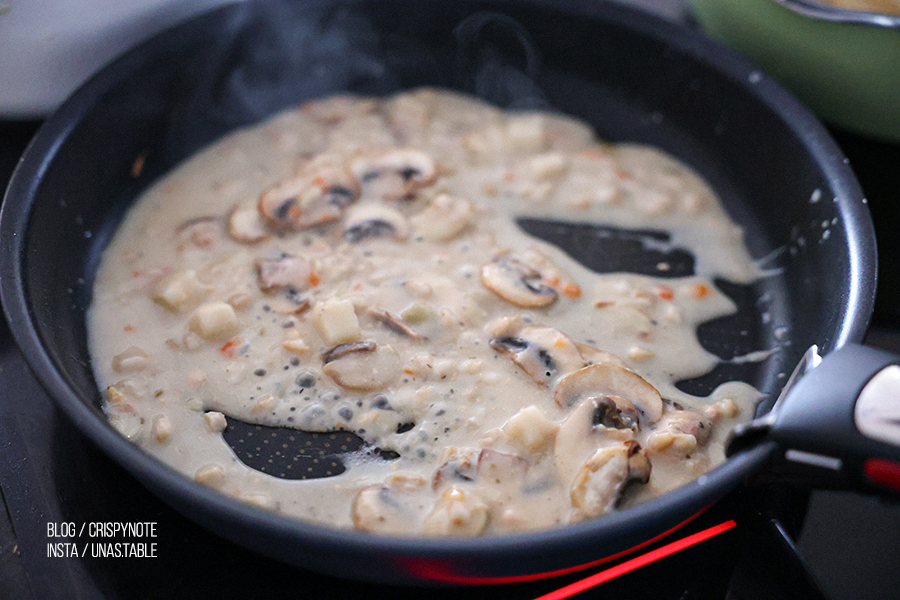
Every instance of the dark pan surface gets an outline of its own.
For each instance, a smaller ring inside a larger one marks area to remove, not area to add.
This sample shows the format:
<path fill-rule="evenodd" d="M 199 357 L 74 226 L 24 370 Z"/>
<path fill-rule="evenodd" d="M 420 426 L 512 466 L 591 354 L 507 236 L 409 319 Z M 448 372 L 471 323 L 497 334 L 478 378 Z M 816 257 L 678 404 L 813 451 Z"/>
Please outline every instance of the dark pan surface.
<path fill-rule="evenodd" d="M 751 287 L 717 282 L 742 307 L 738 315 L 700 327 L 705 346 L 726 361 L 708 377 L 683 384 L 688 391 L 705 394 L 721 381 L 741 377 L 773 396 L 806 347 L 814 343 L 827 350 L 862 338 L 874 296 L 875 251 L 871 224 L 856 182 L 823 128 L 783 90 L 740 58 L 696 35 L 611 2 L 581 6 L 573 2 L 384 2 L 307 2 L 234 5 L 187 24 L 136 49 L 99 74 L 45 123 L 13 179 L 0 218 L 3 302 L 16 337 L 34 371 L 76 425 L 154 491 L 187 515 L 230 538 L 278 558 L 351 577 L 390 580 L 516 577 L 569 567 L 629 548 L 674 526 L 723 495 L 760 467 L 773 449 L 768 445 L 735 457 L 709 475 L 704 485 L 694 484 L 622 513 L 564 530 L 495 539 L 426 541 L 367 537 L 294 522 L 238 504 L 181 477 L 130 445 L 110 428 L 101 413 L 87 353 L 84 316 L 99 255 L 129 203 L 149 182 L 222 134 L 304 100 L 341 91 L 378 95 L 421 85 L 441 86 L 476 94 L 501 106 L 557 109 L 587 119 L 606 140 L 654 143 L 690 164 L 712 183 L 734 218 L 746 228 L 750 250 L 772 274 Z M 726 362 L 753 350 L 778 349 L 762 363 Z M 132 172 L 138 158 L 144 169 Z"/>

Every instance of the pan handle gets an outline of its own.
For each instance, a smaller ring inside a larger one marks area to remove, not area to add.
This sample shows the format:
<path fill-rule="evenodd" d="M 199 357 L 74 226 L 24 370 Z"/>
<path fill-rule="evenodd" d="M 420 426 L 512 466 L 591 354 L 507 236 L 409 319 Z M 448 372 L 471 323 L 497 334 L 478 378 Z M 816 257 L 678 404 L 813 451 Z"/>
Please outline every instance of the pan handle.
<path fill-rule="evenodd" d="M 769 416 L 768 435 L 784 448 L 784 462 L 776 469 L 798 483 L 809 483 L 822 487 L 846 487 L 900 496 L 900 363 L 900 356 L 856 344 L 849 344 L 825 356 L 819 365 L 801 377 Z"/>

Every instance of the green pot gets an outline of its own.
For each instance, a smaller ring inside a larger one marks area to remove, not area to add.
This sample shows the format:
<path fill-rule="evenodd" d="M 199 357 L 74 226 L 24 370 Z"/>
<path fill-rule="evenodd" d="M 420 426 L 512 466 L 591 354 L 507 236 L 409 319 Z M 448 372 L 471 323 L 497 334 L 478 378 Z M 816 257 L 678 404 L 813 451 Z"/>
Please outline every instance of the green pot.
<path fill-rule="evenodd" d="M 838 9 L 805 0 L 690 0 L 695 17 L 710 36 L 737 50 L 757 63 L 766 72 L 794 93 L 824 120 L 843 128 L 887 140 L 900 141 L 900 17 Z"/>

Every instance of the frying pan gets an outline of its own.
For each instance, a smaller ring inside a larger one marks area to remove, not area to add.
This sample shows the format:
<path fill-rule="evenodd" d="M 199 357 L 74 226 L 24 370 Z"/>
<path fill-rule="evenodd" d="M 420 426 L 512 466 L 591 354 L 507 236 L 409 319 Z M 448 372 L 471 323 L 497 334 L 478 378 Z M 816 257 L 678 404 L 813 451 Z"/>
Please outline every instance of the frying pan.
<path fill-rule="evenodd" d="M 794 451 L 794 459 L 833 458 L 841 463 L 809 468 L 861 486 L 891 485 L 898 449 L 858 434 L 852 424 L 853 400 L 871 376 L 894 359 L 853 345 L 863 336 L 873 304 L 876 255 L 872 226 L 860 191 L 841 154 L 819 123 L 787 93 L 739 56 L 694 33 L 612 3 L 404 0 L 235 4 L 208 14 L 150 40 L 109 65 L 71 97 L 40 129 L 13 176 L 0 216 L 2 301 L 13 333 L 35 374 L 76 427 L 156 494 L 189 517 L 229 539 L 278 559 L 344 577 L 392 582 L 495 583 L 529 580 L 574 570 L 645 543 L 673 529 Z M 462 90 L 507 108 L 550 108 L 586 119 L 607 140 L 652 143 L 683 159 L 711 182 L 734 218 L 746 228 L 748 248 L 769 275 L 748 287 L 717 281 L 742 307 L 737 315 L 700 326 L 701 341 L 724 362 L 707 377 L 683 383 L 688 392 L 707 393 L 720 382 L 741 377 L 768 395 L 725 463 L 701 479 L 658 498 L 593 521 L 554 530 L 483 539 L 404 539 L 349 532 L 292 520 L 239 503 L 181 476 L 120 437 L 103 416 L 86 346 L 85 317 L 99 255 L 131 201 L 157 177 L 222 134 L 305 100 L 343 91 L 379 95 L 423 85 Z M 801 378 L 774 413 L 769 411 L 792 370 L 812 344 L 827 356 L 823 364 Z M 819 448 L 840 427 L 846 430 L 840 456 Z M 833 409 L 813 418 L 791 416 L 805 404 Z M 730 360 L 759 349 L 772 349 L 768 359 L 757 362 Z"/>

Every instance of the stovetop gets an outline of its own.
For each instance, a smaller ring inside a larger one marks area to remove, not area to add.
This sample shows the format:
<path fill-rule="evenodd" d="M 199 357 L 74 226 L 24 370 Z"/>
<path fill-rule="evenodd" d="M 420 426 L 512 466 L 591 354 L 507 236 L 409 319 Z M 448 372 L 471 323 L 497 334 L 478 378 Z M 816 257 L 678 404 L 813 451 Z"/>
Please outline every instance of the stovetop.
<path fill-rule="evenodd" d="M 813 492 L 807 506 L 807 494 L 751 487 L 729 497 L 674 534 L 624 558 L 572 576 L 516 586 L 442 589 L 387 588 L 326 577 L 264 558 L 211 534 L 152 496 L 124 470 L 100 452 L 66 421 L 30 374 L 4 322 L 0 321 L 0 499 L 6 512 L 0 513 L 0 599 L 94 598 L 98 599 L 184 597 L 203 599 L 258 596 L 269 599 L 318 597 L 355 598 L 361 595 L 444 598 L 535 598 L 549 594 L 561 600 L 560 588 L 588 577 L 606 578 L 615 573 L 624 573 L 576 597 L 615 598 L 770 600 L 786 599 L 883 600 L 900 598 L 900 569 L 896 569 L 895 551 L 900 541 L 900 507 L 848 492 Z M 868 343 L 900 353 L 900 292 L 890 285 L 900 277 L 900 238 L 895 231 L 900 215 L 900 145 L 877 142 L 839 131 L 832 132 L 860 179 L 871 208 L 880 245 L 879 292 Z M 65 523 L 83 524 L 99 522 L 155 522 L 157 535 L 153 558 L 50 556 L 68 552 L 55 544 L 66 539 L 53 537 Z M 0 188 L 4 187 L 17 159 L 40 124 L 0 122 Z M 709 538 L 666 557 L 672 543 L 696 534 Z M 640 566 L 637 556 L 661 556 L 659 560 Z"/>

